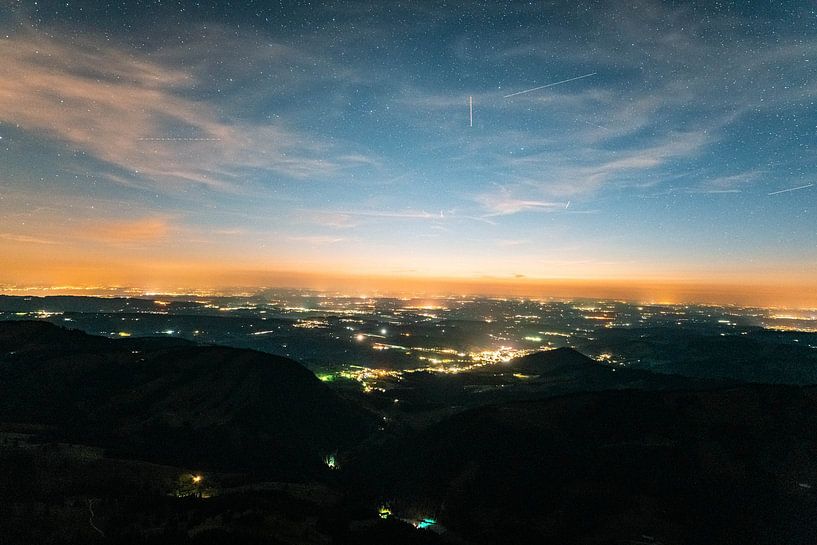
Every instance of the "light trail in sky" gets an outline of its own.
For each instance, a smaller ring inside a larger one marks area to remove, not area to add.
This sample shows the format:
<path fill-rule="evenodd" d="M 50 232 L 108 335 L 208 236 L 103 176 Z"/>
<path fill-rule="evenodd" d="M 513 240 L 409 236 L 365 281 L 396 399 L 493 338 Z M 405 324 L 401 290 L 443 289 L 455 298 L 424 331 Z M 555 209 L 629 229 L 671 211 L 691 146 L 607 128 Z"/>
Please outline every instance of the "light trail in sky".
<path fill-rule="evenodd" d="M 137 140 L 142 141 L 188 141 L 192 142 L 205 141 L 221 141 L 221 138 L 207 138 L 185 137 L 143 137 L 141 138 L 137 138 Z"/>
<path fill-rule="evenodd" d="M 814 186 L 814 184 L 809 184 L 801 186 L 800 186 L 768 193 L 769 196 L 784 193 L 791 192 L 804 189 L 809 188 Z"/>
<path fill-rule="evenodd" d="M 591 73 L 587 74 L 545 85 L 532 88 L 507 95 L 503 96 L 503 98 L 508 98 L 519 95 L 542 89 L 585 78 L 596 75 L 598 73 Z"/>

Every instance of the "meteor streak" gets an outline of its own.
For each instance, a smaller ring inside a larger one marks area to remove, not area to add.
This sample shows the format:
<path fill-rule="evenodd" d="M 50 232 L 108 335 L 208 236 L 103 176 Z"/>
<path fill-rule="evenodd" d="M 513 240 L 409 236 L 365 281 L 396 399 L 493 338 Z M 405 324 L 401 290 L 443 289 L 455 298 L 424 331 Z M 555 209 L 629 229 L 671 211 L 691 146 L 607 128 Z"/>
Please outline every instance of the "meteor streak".
<path fill-rule="evenodd" d="M 573 81 L 592 76 L 596 75 L 598 73 L 590 73 L 584 75 L 541 86 L 521 91 L 507 95 L 503 96 L 503 98 L 508 98 L 519 95 L 542 89 L 554 86 Z"/>
<path fill-rule="evenodd" d="M 773 195 L 789 192 L 795 191 L 812 187 L 815 185 L 813 184 L 809 184 L 801 186 L 800 186 L 768 193 L 769 196 Z"/>

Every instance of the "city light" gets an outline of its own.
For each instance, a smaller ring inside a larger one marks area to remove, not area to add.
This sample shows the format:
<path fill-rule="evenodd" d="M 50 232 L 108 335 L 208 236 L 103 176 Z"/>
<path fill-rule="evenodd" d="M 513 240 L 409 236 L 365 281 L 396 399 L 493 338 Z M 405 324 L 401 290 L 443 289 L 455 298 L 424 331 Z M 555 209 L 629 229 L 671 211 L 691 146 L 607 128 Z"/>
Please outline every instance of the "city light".
<path fill-rule="evenodd" d="M 336 458 L 335 454 L 326 454 L 323 459 L 325 465 L 331 470 L 335 470 L 339 469 L 339 465 Z"/>
<path fill-rule="evenodd" d="M 378 516 L 382 519 L 387 519 L 392 516 L 392 512 L 390 508 L 388 506 L 384 505 L 378 508 Z"/>

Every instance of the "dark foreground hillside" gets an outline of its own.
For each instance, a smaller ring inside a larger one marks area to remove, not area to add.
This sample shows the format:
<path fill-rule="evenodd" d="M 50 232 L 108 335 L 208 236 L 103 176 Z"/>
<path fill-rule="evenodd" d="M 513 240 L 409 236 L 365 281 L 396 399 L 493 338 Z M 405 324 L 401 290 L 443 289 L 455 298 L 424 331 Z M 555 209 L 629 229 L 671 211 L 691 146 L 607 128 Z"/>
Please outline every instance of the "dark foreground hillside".
<path fill-rule="evenodd" d="M 370 484 L 368 494 L 390 501 L 395 510 L 422 508 L 448 527 L 475 543 L 734 543 L 817 543 L 817 458 L 817 388 L 754 385 L 722 390 L 669 392 L 624 390 L 577 394 L 540 401 L 489 406 L 462 413 L 424 431 L 385 446 L 362 461 L 357 478 Z"/>
<path fill-rule="evenodd" d="M 306 369 L 292 360 L 254 351 L 220 347 L 202 347 L 183 342 L 160 339 L 109 340 L 39 322 L 0 322 L 0 422 L 35 424 L 56 439 L 105 447 L 112 454 L 204 469 L 236 471 L 252 470 L 279 477 L 309 476 L 324 468 L 324 455 L 360 442 L 371 430 L 373 417 L 337 396 Z"/>
<path fill-rule="evenodd" d="M 248 350 L 199 346 L 171 339 L 105 339 L 39 322 L 0 322 L 0 544 L 56 543 L 459 544 L 812 544 L 817 543 L 817 387 L 713 382 L 605 366 L 570 349 L 556 350 L 450 377 L 424 373 L 402 382 L 401 398 L 414 392 L 414 402 L 379 404 L 339 395 L 294 361 Z M 423 411 L 422 400 L 436 411 L 434 419 L 414 418 L 404 411 Z"/>

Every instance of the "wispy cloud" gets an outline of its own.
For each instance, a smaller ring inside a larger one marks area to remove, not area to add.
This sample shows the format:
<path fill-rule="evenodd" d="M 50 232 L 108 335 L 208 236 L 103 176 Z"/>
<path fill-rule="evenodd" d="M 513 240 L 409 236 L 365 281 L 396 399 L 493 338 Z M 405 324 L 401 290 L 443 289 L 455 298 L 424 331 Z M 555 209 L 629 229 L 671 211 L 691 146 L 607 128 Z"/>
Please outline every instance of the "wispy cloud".
<path fill-rule="evenodd" d="M 729 194 L 742 193 L 746 188 L 755 184 L 759 181 L 766 172 L 764 170 L 754 169 L 742 173 L 724 176 L 717 176 L 712 178 L 708 178 L 689 190 L 690 193 L 719 194 Z"/>
<path fill-rule="evenodd" d="M 28 231 L 8 231 L 0 233 L 0 241 L 6 241 L 29 245 L 58 245 L 69 248 L 97 246 L 98 247 L 115 247 L 129 248 L 153 246 L 168 241 L 173 234 L 193 233 L 189 227 L 176 224 L 168 217 L 148 216 L 127 220 L 105 217 L 90 219 L 54 218 L 54 222 L 47 226 L 32 225 Z"/>
<path fill-rule="evenodd" d="M 488 216 L 497 216 L 514 214 L 522 212 L 534 211 L 539 212 L 550 212 L 558 210 L 564 210 L 568 202 L 552 202 L 544 201 L 519 199 L 511 196 L 509 192 L 505 187 L 496 192 L 478 195 L 476 199 L 487 212 Z"/>
<path fill-rule="evenodd" d="M 293 242 L 316 246 L 335 244 L 345 241 L 346 239 L 342 237 L 337 237 L 322 235 L 293 235 L 286 238 Z"/>
<path fill-rule="evenodd" d="M 228 116 L 217 101 L 197 98 L 195 91 L 204 84 L 195 63 L 168 62 L 183 53 L 175 50 L 151 57 L 139 57 L 92 38 L 64 40 L 31 31 L 0 41 L 0 75 L 4 82 L 0 94 L 0 121 L 15 125 L 24 131 L 49 137 L 75 150 L 87 153 L 112 167 L 111 178 L 138 185 L 142 184 L 164 189 L 192 184 L 220 191 L 239 191 L 245 182 L 241 175 L 251 169 L 297 179 L 324 178 L 347 168 L 377 164 L 375 158 L 304 133 L 280 121 L 256 122 Z M 268 48 L 265 53 L 271 56 L 297 55 L 286 47 Z"/>
<path fill-rule="evenodd" d="M 593 147 L 575 148 L 571 158 L 566 158 L 563 150 L 549 151 L 523 156 L 508 156 L 500 158 L 504 171 L 513 173 L 508 182 L 500 184 L 498 189 L 476 194 L 473 199 L 490 215 L 506 215 L 529 211 L 553 211 L 565 209 L 569 199 L 578 196 L 588 196 L 602 189 L 636 187 L 647 187 L 661 182 L 660 169 L 673 161 L 690 156 L 709 140 L 707 134 L 702 132 L 672 133 L 661 139 L 652 140 L 648 147 L 613 151 Z"/>
<path fill-rule="evenodd" d="M 0 233 L 0 239 L 8 241 L 26 244 L 49 245 L 57 244 L 56 240 L 12 233 Z"/>
<path fill-rule="evenodd" d="M 527 239 L 500 239 L 495 241 L 495 245 L 502 247 L 515 247 L 530 244 L 531 241 Z"/>
<path fill-rule="evenodd" d="M 304 215 L 310 223 L 321 226 L 336 229 L 348 229 L 357 227 L 367 223 L 382 221 L 417 221 L 429 223 L 434 227 L 438 227 L 445 223 L 456 222 L 478 222 L 488 224 L 494 223 L 491 219 L 477 215 L 464 213 L 456 209 L 442 209 L 435 213 L 424 210 L 405 209 L 401 210 L 315 210 L 305 211 Z"/>
<path fill-rule="evenodd" d="M 164 239 L 171 233 L 173 227 L 168 219 L 160 217 L 148 217 L 129 221 L 107 221 L 90 225 L 82 226 L 77 232 L 80 237 L 112 243 L 152 242 Z"/>

